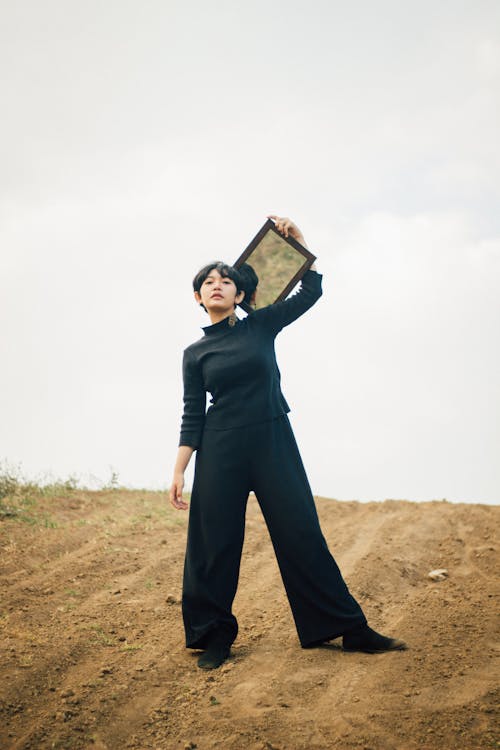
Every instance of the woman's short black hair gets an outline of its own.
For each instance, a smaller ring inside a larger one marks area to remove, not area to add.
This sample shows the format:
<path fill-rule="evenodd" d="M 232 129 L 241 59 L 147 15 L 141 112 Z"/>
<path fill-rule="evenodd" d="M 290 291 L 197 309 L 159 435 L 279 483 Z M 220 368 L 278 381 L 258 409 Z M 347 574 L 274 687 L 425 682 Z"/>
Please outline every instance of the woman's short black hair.
<path fill-rule="evenodd" d="M 256 289 L 259 282 L 259 279 L 253 267 L 247 263 L 243 263 L 238 269 L 239 272 L 243 280 L 243 289 L 245 293 L 244 302 L 250 303 L 252 296 Z"/>
<path fill-rule="evenodd" d="M 193 280 L 193 290 L 199 293 L 202 285 L 212 270 L 217 270 L 222 277 L 230 278 L 235 284 L 237 288 L 237 292 L 244 291 L 244 286 L 242 277 L 236 268 L 220 261 L 215 261 L 203 267 L 196 275 Z"/>

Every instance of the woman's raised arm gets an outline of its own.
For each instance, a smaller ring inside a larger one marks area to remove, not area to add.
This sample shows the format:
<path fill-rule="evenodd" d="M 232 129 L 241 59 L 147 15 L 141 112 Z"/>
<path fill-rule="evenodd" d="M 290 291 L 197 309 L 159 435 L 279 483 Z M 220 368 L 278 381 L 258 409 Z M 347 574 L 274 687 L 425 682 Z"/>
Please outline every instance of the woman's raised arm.
<path fill-rule="evenodd" d="M 322 276 L 316 272 L 315 264 L 302 278 L 300 290 L 287 299 L 259 309 L 251 315 L 255 321 L 259 321 L 275 335 L 284 327 L 290 324 L 308 310 L 323 295 L 321 286 Z M 288 218 L 268 215 L 274 221 L 278 231 L 286 237 L 291 236 L 306 248 L 305 239 L 297 226 Z"/>

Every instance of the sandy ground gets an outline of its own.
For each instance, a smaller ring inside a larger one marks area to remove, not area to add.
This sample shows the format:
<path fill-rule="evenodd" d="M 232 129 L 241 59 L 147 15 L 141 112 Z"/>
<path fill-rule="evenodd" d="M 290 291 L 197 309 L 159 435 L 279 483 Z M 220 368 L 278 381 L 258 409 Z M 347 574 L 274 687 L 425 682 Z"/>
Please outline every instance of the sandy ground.
<path fill-rule="evenodd" d="M 10 517 L 4 502 L 0 528 L 1 579 L 0 749 L 88 748 L 115 749 L 175 748 L 241 750 L 326 750 L 330 748 L 377 750 L 467 750 L 500 747 L 495 729 L 496 686 L 494 601 L 499 507 L 394 501 L 367 504 L 316 499 L 323 531 L 353 593 L 361 601 L 372 627 L 407 640 L 409 651 L 377 655 L 343 653 L 336 642 L 311 651 L 300 648 L 267 531 L 254 497 L 250 498 L 240 584 L 234 608 L 241 628 L 229 662 L 219 670 L 208 673 L 196 668 L 197 653 L 184 648 L 180 606 L 181 581 L 187 516 L 168 507 L 164 494 L 135 491 L 74 491 L 59 496 L 16 498 L 21 511 Z M 426 576 L 433 568 L 448 568 L 449 578 L 435 583 Z"/>

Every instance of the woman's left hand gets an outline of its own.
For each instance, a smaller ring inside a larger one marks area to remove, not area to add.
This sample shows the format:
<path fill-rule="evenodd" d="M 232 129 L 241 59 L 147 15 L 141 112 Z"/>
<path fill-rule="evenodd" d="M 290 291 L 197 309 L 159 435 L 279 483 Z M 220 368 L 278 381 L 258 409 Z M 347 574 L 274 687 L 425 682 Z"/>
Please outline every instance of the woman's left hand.
<path fill-rule="evenodd" d="M 269 215 L 266 217 L 272 219 L 275 223 L 276 229 L 285 237 L 291 236 L 292 237 L 305 247 L 307 247 L 303 234 L 294 222 L 289 217 L 281 217 L 274 215 Z"/>

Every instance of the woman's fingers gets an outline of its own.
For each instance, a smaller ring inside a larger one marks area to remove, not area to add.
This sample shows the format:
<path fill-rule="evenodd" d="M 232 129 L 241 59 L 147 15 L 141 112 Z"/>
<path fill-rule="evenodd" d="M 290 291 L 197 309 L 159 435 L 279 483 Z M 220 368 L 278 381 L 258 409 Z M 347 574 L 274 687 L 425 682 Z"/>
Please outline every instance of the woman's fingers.
<path fill-rule="evenodd" d="M 268 218 L 272 219 L 275 223 L 277 227 L 282 226 L 284 221 L 286 221 L 286 218 L 277 216 L 278 215 L 267 215 L 267 219 Z"/>
<path fill-rule="evenodd" d="M 187 510 L 189 506 L 188 503 L 182 500 L 177 500 L 174 504 L 174 506 L 176 509 Z"/>
<path fill-rule="evenodd" d="M 188 508 L 188 504 L 180 498 L 173 497 L 172 499 L 171 497 L 171 502 L 172 506 L 176 509 L 182 509 L 184 510 Z"/>
<path fill-rule="evenodd" d="M 279 217 L 275 215 L 269 215 L 266 217 L 271 219 L 275 222 L 275 226 L 278 231 L 288 237 L 288 234 L 285 223 L 288 220 L 285 218 Z"/>
<path fill-rule="evenodd" d="M 300 233 L 299 229 L 290 218 L 286 217 L 280 217 L 276 215 L 269 215 L 266 217 L 272 219 L 275 223 L 276 229 L 287 238 L 290 234 L 296 238 Z"/>

